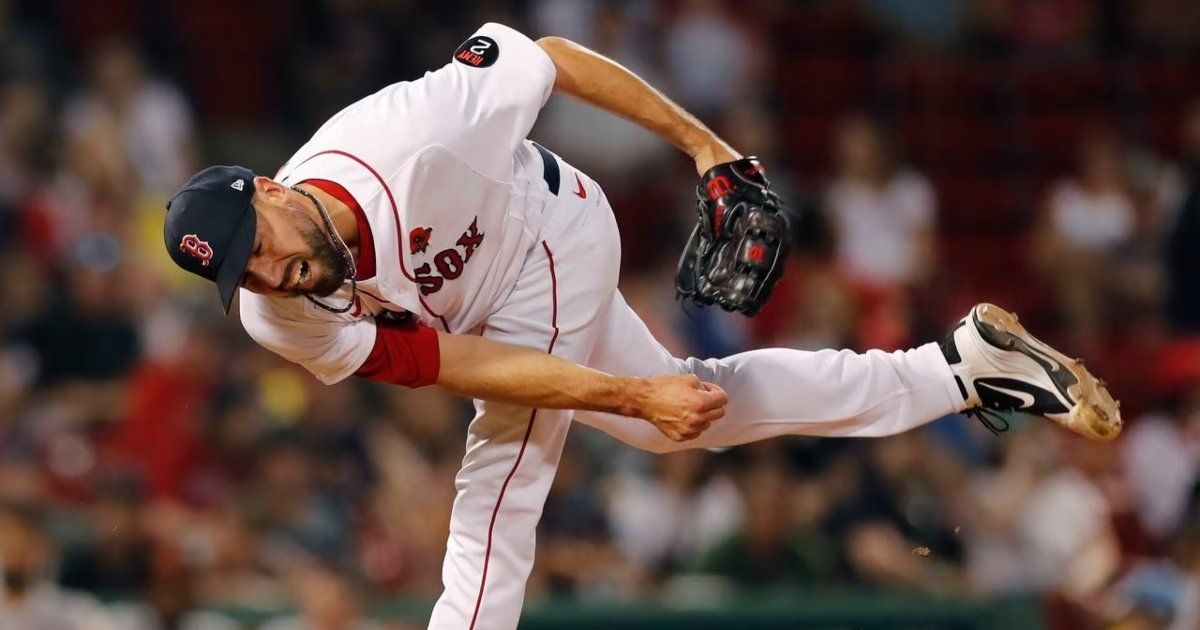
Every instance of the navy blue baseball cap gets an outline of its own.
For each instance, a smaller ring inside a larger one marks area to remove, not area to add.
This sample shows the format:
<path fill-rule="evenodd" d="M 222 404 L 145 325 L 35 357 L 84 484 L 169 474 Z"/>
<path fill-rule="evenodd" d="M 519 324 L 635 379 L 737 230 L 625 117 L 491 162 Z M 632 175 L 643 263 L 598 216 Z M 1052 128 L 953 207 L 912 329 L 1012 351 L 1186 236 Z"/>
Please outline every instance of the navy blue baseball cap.
<path fill-rule="evenodd" d="M 168 203 L 164 229 L 164 240 L 167 251 L 178 266 L 217 284 L 223 308 L 228 313 L 233 297 L 241 283 L 255 239 L 257 225 L 256 214 L 251 202 L 254 192 L 254 172 L 239 166 L 212 166 L 201 171 L 188 180 Z"/>

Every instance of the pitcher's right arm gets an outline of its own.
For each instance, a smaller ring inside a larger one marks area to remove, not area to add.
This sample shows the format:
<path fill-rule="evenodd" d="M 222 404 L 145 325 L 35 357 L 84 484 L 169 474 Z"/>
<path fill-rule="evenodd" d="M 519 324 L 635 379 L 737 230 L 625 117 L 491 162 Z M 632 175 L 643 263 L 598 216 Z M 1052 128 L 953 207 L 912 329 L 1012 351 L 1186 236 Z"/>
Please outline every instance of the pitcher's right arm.
<path fill-rule="evenodd" d="M 672 375 L 647 378 L 615 376 L 572 363 L 542 352 L 498 342 L 481 337 L 438 333 L 440 363 L 437 384 L 450 391 L 470 397 L 531 407 L 598 411 L 645 419 L 674 441 L 685 441 L 697 437 L 713 422 L 725 415 L 726 393 L 713 384 L 703 383 L 693 375 Z"/>

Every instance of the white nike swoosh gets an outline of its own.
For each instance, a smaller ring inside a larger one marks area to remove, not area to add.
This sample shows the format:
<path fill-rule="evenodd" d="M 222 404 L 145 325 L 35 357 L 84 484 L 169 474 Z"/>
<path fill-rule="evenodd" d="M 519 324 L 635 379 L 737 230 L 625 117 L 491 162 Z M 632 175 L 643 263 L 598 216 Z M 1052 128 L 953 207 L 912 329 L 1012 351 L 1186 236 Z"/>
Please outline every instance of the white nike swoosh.
<path fill-rule="evenodd" d="M 1031 408 L 1034 405 L 1035 399 L 1033 395 L 1023 391 L 1006 388 L 1001 386 L 997 386 L 987 382 L 978 382 L 975 387 L 986 387 L 992 390 L 1012 396 L 1022 401 L 1021 409 Z"/>

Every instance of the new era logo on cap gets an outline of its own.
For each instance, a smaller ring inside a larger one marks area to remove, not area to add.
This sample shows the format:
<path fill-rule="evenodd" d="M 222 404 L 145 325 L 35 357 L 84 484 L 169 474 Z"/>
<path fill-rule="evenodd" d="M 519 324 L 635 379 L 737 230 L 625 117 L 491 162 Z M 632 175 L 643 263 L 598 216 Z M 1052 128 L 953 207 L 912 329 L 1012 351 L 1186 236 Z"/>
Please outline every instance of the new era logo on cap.
<path fill-rule="evenodd" d="M 239 178 L 231 184 L 231 188 L 238 191 L 244 191 L 245 184 L 244 179 Z"/>

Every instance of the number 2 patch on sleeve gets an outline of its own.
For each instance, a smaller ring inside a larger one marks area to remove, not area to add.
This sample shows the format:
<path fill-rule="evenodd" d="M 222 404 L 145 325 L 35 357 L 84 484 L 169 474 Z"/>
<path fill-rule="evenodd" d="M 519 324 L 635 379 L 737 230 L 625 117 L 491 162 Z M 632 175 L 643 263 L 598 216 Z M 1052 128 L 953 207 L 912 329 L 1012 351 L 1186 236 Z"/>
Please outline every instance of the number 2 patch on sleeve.
<path fill-rule="evenodd" d="M 459 62 L 472 67 L 487 67 L 493 65 L 498 58 L 499 50 L 497 43 L 492 38 L 485 36 L 475 36 L 463 43 L 455 52 L 454 59 Z"/>

